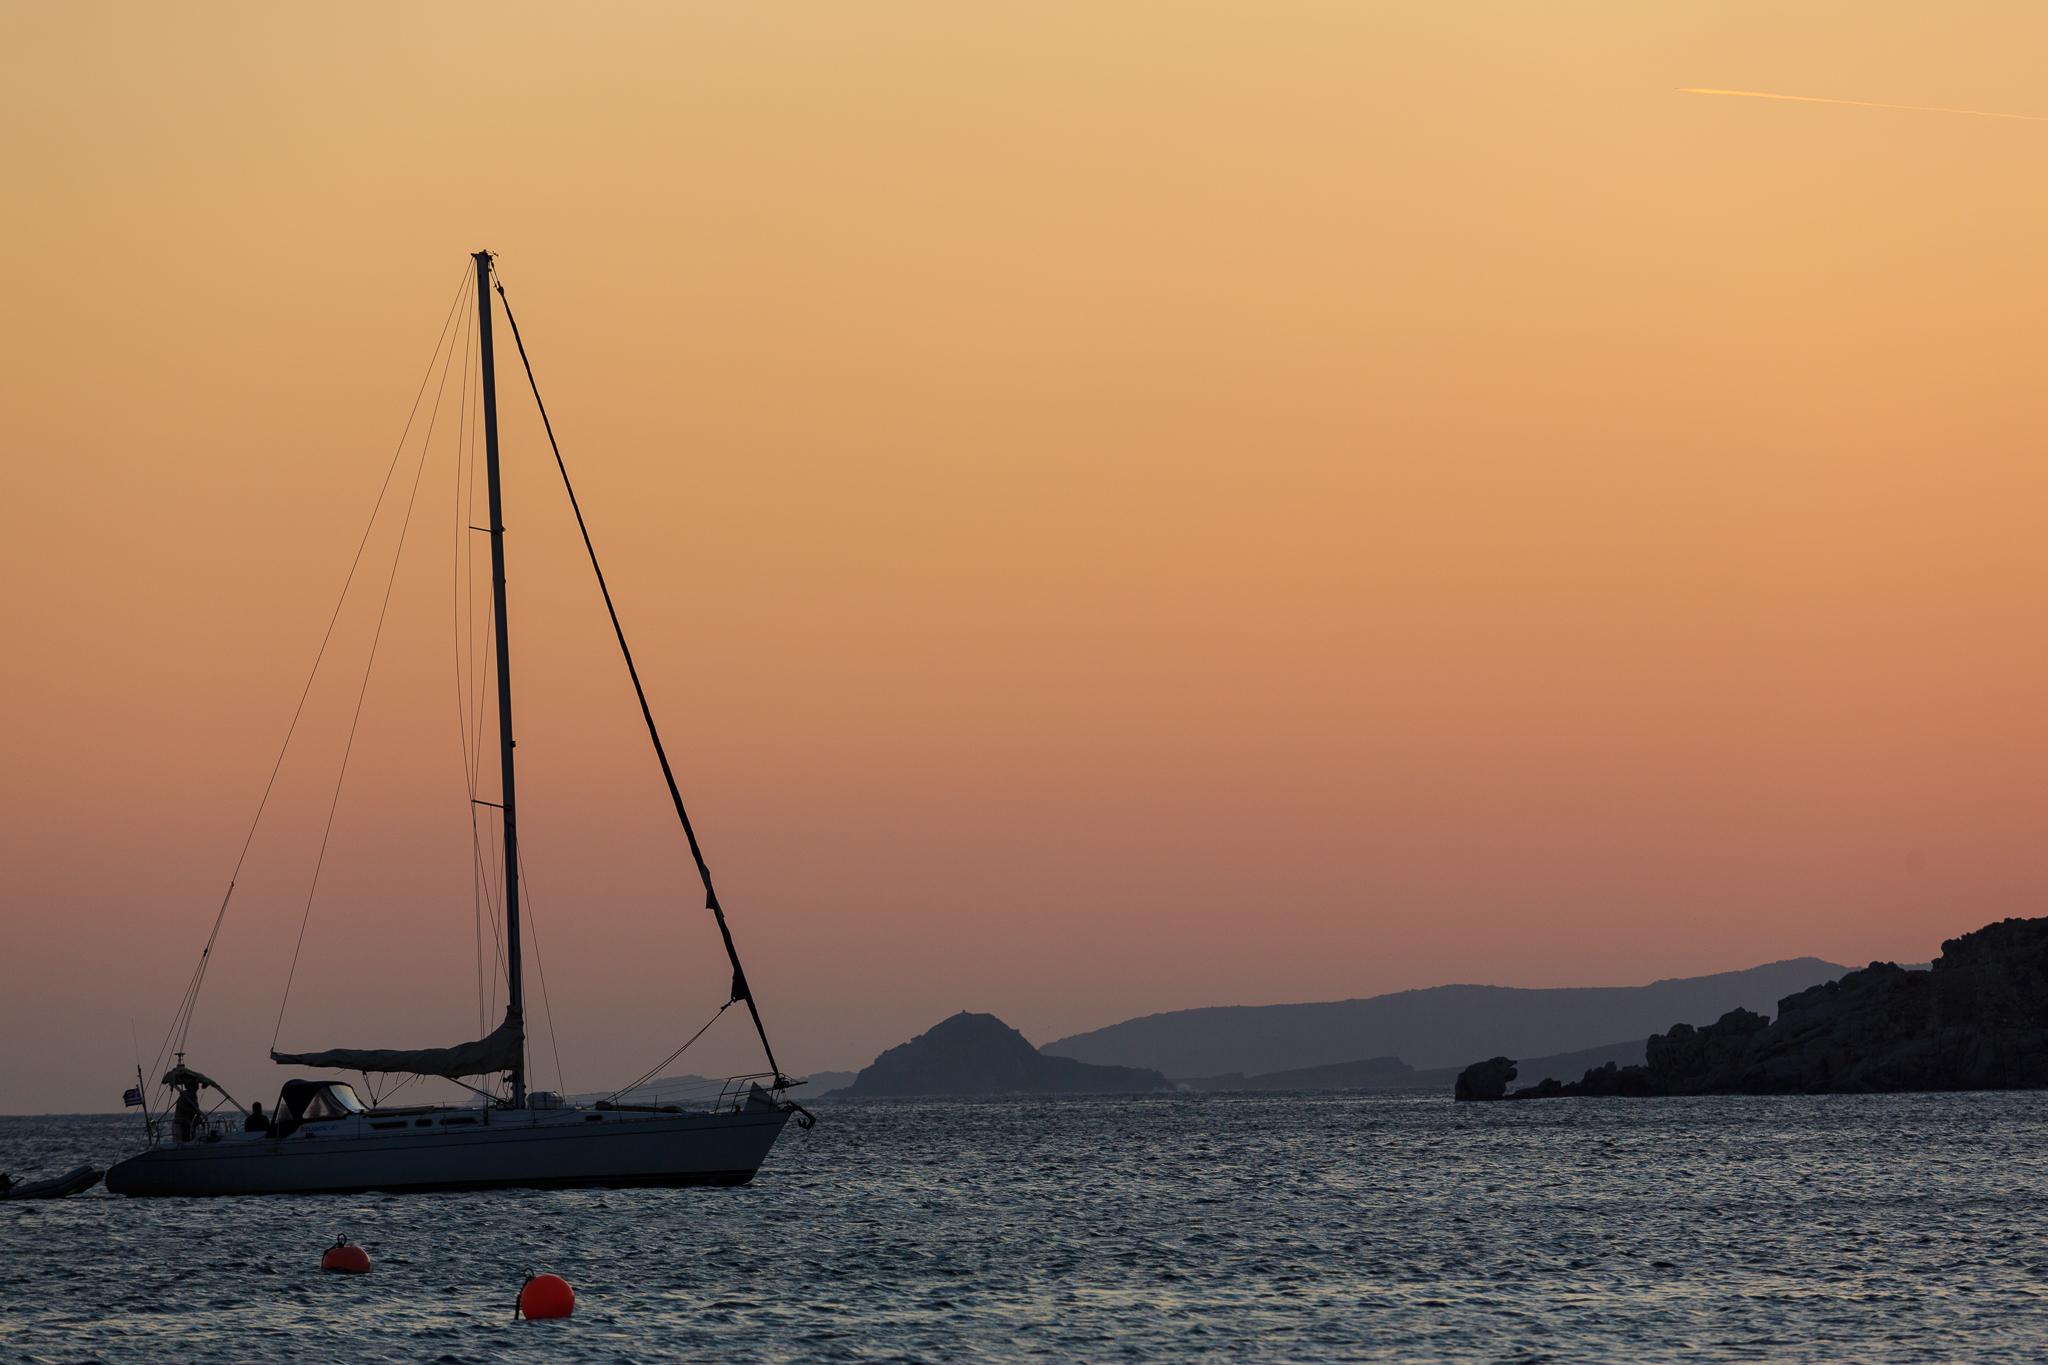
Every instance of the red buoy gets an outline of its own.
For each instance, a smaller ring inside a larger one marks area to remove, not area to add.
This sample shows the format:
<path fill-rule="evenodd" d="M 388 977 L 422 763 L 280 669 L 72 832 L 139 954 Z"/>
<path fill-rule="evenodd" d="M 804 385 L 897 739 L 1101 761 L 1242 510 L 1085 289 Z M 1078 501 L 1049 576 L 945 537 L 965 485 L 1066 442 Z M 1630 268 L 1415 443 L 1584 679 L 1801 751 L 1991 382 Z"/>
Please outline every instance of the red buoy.
<path fill-rule="evenodd" d="M 529 1276 L 519 1292 L 518 1311 L 530 1320 L 568 1318 L 573 1311 L 575 1300 L 574 1290 L 562 1278 L 550 1273 Z"/>
<path fill-rule="evenodd" d="M 348 1273 L 367 1273 L 371 1268 L 371 1261 L 365 1250 L 348 1242 L 345 1237 L 338 1237 L 336 1243 L 325 1251 L 321 1260 L 321 1270 Z"/>

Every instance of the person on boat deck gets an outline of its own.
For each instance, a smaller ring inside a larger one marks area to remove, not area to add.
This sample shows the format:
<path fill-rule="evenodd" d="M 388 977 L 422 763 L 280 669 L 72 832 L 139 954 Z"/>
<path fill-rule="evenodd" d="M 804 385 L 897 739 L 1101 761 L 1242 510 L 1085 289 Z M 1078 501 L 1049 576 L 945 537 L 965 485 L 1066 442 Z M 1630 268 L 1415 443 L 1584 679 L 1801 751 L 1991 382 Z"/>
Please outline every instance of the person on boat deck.
<path fill-rule="evenodd" d="M 267 1133 L 271 1131 L 271 1121 L 265 1114 L 261 1102 L 253 1102 L 252 1107 L 245 1120 L 244 1131 L 251 1133 Z"/>
<path fill-rule="evenodd" d="M 174 1110 L 174 1130 L 178 1141 L 192 1141 L 197 1137 L 203 1125 L 198 1099 L 198 1083 L 187 1079 L 179 1088 Z"/>

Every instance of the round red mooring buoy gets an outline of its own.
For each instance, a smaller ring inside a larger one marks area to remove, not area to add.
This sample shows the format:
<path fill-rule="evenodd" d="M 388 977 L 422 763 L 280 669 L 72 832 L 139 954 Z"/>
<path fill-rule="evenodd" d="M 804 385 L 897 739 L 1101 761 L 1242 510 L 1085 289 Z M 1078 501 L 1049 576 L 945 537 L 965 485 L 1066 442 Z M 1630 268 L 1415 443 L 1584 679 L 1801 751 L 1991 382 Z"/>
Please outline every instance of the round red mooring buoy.
<path fill-rule="evenodd" d="M 338 1237 L 336 1243 L 325 1251 L 319 1264 L 323 1271 L 350 1273 L 367 1273 L 371 1268 L 371 1260 L 364 1249 L 348 1242 L 345 1237 Z"/>
<path fill-rule="evenodd" d="M 529 1320 L 568 1318 L 573 1311 L 576 1296 L 570 1285 L 560 1277 L 550 1273 L 529 1276 L 519 1292 L 517 1311 Z"/>

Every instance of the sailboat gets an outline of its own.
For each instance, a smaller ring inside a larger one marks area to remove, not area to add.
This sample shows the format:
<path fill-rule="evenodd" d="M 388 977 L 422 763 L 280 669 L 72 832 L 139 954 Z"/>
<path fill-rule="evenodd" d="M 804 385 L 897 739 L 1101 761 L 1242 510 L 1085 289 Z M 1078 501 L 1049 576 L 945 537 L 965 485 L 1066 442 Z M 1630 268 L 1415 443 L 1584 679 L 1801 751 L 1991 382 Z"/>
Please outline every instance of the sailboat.
<path fill-rule="evenodd" d="M 791 1119 L 808 1128 L 812 1115 L 784 1093 L 795 1085 L 778 1064 L 629 649 L 490 252 L 472 254 L 489 524 L 490 555 L 492 632 L 487 652 L 495 655 L 500 801 L 475 803 L 498 808 L 502 831 L 505 1012 L 497 1027 L 480 1039 L 451 1047 L 406 1049 L 332 1048 L 308 1052 L 269 1051 L 273 1062 L 299 1069 L 351 1071 L 372 1077 L 442 1077 L 479 1093 L 482 1104 L 396 1107 L 366 1105 L 346 1079 L 285 1080 L 270 1117 L 244 1110 L 217 1083 L 185 1062 L 184 1035 L 215 939 L 210 936 L 173 1028 L 180 1047 L 160 1082 L 176 1097 L 168 1113 L 151 1113 L 143 1080 L 123 1098 L 144 1108 L 147 1147 L 108 1171 L 105 1184 L 114 1193 L 144 1197 L 470 1189 L 730 1185 L 750 1181 Z M 710 1102 L 696 1107 L 624 1100 L 577 1104 L 552 1091 L 528 1089 L 512 680 L 493 334 L 493 284 L 528 378 L 660 765 L 732 971 L 730 1005 L 744 1002 L 768 1065 L 765 1072 L 729 1078 Z"/>

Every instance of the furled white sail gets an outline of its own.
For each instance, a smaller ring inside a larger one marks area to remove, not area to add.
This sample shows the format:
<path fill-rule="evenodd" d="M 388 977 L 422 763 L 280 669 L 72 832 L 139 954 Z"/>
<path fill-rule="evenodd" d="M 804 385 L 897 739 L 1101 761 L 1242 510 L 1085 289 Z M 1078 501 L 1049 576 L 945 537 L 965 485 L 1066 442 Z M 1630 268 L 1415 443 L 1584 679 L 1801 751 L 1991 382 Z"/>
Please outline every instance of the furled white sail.
<path fill-rule="evenodd" d="M 504 1020 L 494 1031 L 482 1039 L 450 1047 L 423 1049 L 338 1049 L 296 1054 L 271 1052 L 271 1059 L 277 1064 L 352 1070 L 373 1073 L 398 1073 L 455 1078 L 515 1070 L 521 1067 L 524 1037 L 522 1019 L 509 1007 Z"/>

